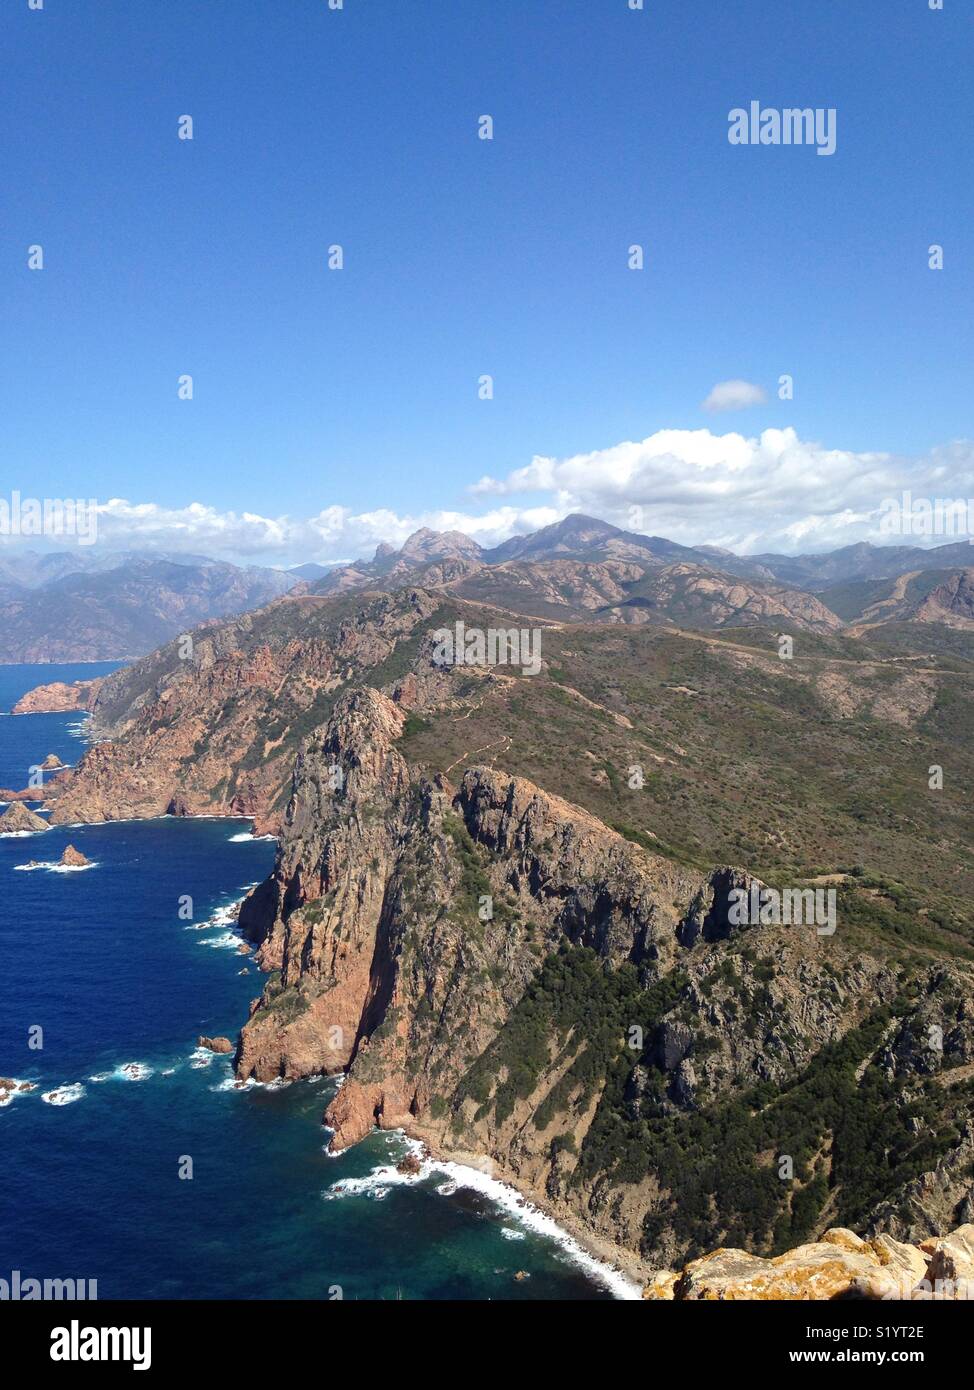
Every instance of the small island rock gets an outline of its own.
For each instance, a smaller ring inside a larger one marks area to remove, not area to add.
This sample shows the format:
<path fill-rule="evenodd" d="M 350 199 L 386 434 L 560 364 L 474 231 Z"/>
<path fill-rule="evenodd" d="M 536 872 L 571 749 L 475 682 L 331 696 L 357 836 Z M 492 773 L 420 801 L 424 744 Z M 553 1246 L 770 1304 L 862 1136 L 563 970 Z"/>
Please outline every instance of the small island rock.
<path fill-rule="evenodd" d="M 82 853 L 69 844 L 63 852 L 59 862 L 61 866 L 70 867 L 83 867 L 89 865 L 91 861 Z"/>

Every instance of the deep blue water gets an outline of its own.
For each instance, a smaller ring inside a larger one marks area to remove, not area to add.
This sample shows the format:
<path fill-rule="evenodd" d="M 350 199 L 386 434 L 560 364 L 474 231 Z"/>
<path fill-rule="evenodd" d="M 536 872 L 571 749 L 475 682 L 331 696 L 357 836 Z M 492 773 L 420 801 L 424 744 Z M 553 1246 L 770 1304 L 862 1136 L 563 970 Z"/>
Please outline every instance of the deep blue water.
<path fill-rule="evenodd" d="M 548 1238 L 463 1183 L 449 1191 L 451 1174 L 436 1170 L 419 1181 L 395 1181 L 391 1167 L 404 1146 L 398 1136 L 376 1135 L 338 1159 L 325 1155 L 321 1115 L 336 1083 L 325 1078 L 284 1088 L 233 1089 L 227 1059 L 194 1056 L 198 1033 L 235 1035 L 262 980 L 224 925 L 200 927 L 270 870 L 274 843 L 230 838 L 250 829 L 244 821 L 164 820 L 59 828 L 35 836 L 0 838 L 0 1075 L 37 1082 L 37 1089 L 0 1108 L 0 1277 L 97 1278 L 99 1298 L 327 1297 L 337 1284 L 346 1298 L 604 1298 L 609 1294 Z M 83 748 L 74 714 L 0 717 L 0 785 L 24 785 L 26 769 L 52 751 L 74 763 Z M 0 711 L 37 681 L 98 674 L 94 667 L 0 667 Z M 74 873 L 17 869 L 31 859 L 54 863 L 70 841 L 96 866 Z M 56 1106 L 41 1097 L 66 1086 L 79 1086 L 78 1099 Z M 126 1080 L 117 1068 L 133 1061 L 149 1071 L 143 1080 Z M 193 924 L 179 918 L 180 897 L 193 898 Z M 334 1183 L 365 1179 L 363 1188 L 336 1195 Z M 35 1029 L 44 1030 L 41 1050 L 27 1046 Z M 179 1178 L 187 1157 L 192 1160 L 192 1179 Z"/>

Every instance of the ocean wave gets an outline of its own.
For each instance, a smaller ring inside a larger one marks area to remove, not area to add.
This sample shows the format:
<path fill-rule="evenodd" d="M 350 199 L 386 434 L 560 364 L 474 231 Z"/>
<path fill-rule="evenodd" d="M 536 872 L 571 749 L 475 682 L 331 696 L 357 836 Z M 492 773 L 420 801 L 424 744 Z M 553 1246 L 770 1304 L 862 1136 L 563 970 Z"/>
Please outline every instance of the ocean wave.
<path fill-rule="evenodd" d="M 237 922 L 242 899 L 233 902 L 221 905 L 214 910 L 210 917 L 201 922 L 188 923 L 184 929 L 200 931 L 230 927 Z"/>
<path fill-rule="evenodd" d="M 211 1065 L 216 1055 L 206 1048 L 198 1047 L 190 1054 L 190 1065 L 195 1069 L 201 1069 Z"/>
<path fill-rule="evenodd" d="M 146 1064 L 139 1062 L 128 1062 L 122 1064 L 113 1071 L 113 1076 L 125 1081 L 141 1081 L 153 1075 L 154 1069 Z"/>
<path fill-rule="evenodd" d="M 86 1087 L 81 1083 L 71 1083 L 51 1090 L 42 1094 L 41 1100 L 55 1106 L 63 1106 L 81 1099 L 86 1095 Z"/>
<path fill-rule="evenodd" d="M 237 843 L 259 841 L 275 841 L 277 837 L 271 834 L 267 834 L 257 835 L 252 832 L 240 832 L 229 837 L 229 842 L 233 843 Z"/>
<path fill-rule="evenodd" d="M 217 949 L 230 949 L 237 950 L 241 944 L 242 938 L 232 932 L 224 932 L 222 935 L 214 939 L 197 942 L 198 945 Z"/>

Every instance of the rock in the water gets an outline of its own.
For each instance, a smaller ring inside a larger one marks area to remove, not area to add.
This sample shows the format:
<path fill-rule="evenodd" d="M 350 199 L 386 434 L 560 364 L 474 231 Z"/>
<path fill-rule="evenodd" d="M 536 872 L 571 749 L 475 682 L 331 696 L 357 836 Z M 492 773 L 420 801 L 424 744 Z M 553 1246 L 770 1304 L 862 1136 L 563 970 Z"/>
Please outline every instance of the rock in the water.
<path fill-rule="evenodd" d="M 42 832 L 50 829 L 48 822 L 21 803 L 15 802 L 9 806 L 0 817 L 0 833 Z"/>
<path fill-rule="evenodd" d="M 233 1052 L 234 1048 L 232 1043 L 228 1038 L 221 1036 L 213 1037 L 201 1036 L 197 1038 L 197 1046 L 218 1054 L 228 1054 Z"/>
<path fill-rule="evenodd" d="M 55 770 L 64 767 L 64 765 L 60 758 L 54 753 L 48 754 L 40 765 L 43 770 Z"/>
<path fill-rule="evenodd" d="M 410 1152 L 396 1165 L 396 1171 L 401 1174 L 408 1175 L 417 1175 L 421 1170 L 422 1166 L 420 1158 L 417 1154 Z"/>
<path fill-rule="evenodd" d="M 82 853 L 69 844 L 65 849 L 62 854 L 59 862 L 61 866 L 70 867 L 83 867 L 89 865 L 91 861 Z"/>
<path fill-rule="evenodd" d="M 65 712 L 90 709 L 98 690 L 104 678 L 99 677 L 91 680 L 71 683 L 53 682 L 36 687 L 20 698 L 12 708 L 13 715 L 47 712 Z"/>

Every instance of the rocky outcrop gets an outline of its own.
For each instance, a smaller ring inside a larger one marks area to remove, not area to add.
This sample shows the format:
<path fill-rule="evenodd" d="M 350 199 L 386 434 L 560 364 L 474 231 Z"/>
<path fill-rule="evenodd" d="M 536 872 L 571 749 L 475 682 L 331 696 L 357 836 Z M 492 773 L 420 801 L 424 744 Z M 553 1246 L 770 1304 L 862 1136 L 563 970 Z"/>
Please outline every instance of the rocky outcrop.
<path fill-rule="evenodd" d="M 50 829 L 49 823 L 42 817 L 30 810 L 27 806 L 20 802 L 13 802 L 0 816 L 0 834 L 19 834 L 29 832 L 42 832 Z"/>
<path fill-rule="evenodd" d="M 63 824 L 178 814 L 227 814 L 256 817 L 258 831 L 274 831 L 280 824 L 297 751 L 310 732 L 324 723 L 341 692 L 378 670 L 391 685 L 415 662 L 439 601 L 422 591 L 406 590 L 343 612 L 336 603 L 303 594 L 290 595 L 258 612 L 194 634 L 191 650 L 176 642 L 104 680 L 93 705 L 93 729 L 101 738 L 65 778 L 52 805 L 52 823 Z M 412 698 L 422 701 L 450 680 L 427 659 L 412 677 Z"/>
<path fill-rule="evenodd" d="M 90 680 L 70 683 L 52 682 L 35 687 L 22 696 L 13 706 L 12 713 L 16 715 L 55 712 L 90 711 L 104 678 L 94 678 Z M 49 766 L 61 766 L 59 760 Z"/>
<path fill-rule="evenodd" d="M 197 1046 L 216 1054 L 231 1054 L 234 1050 L 234 1045 L 231 1040 L 223 1036 L 211 1037 L 202 1035 L 197 1038 Z"/>
<path fill-rule="evenodd" d="M 938 1160 L 934 1166 L 904 1184 L 892 1199 L 880 1203 L 872 1214 L 868 1227 L 870 1234 L 885 1231 L 899 1239 L 918 1242 L 928 1237 L 930 1232 L 948 1229 L 958 1223 L 970 1224 L 974 1220 L 974 1125 L 970 1121 L 963 1126 L 959 1142 Z"/>
<path fill-rule="evenodd" d="M 818 1242 L 803 1245 L 772 1259 L 763 1259 L 740 1249 L 720 1249 L 690 1262 L 680 1272 L 657 1271 L 644 1288 L 644 1298 L 655 1300 L 700 1301 L 799 1301 L 844 1299 L 897 1300 L 938 1298 L 967 1299 L 974 1297 L 974 1226 L 967 1225 L 947 1236 L 925 1242 L 923 1246 L 903 1244 L 885 1235 L 867 1242 L 845 1228 L 830 1228 Z"/>
<path fill-rule="evenodd" d="M 974 566 L 953 573 L 943 584 L 933 589 L 917 607 L 916 620 L 923 622 L 938 622 L 966 630 L 974 629 Z"/>

